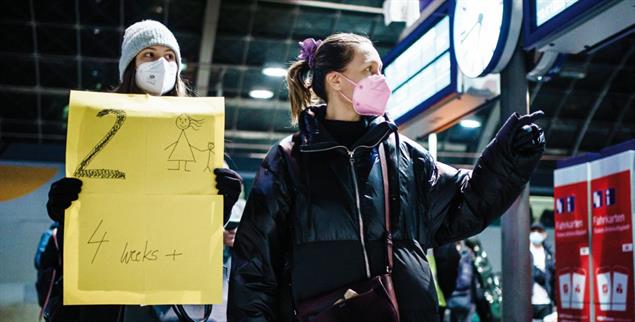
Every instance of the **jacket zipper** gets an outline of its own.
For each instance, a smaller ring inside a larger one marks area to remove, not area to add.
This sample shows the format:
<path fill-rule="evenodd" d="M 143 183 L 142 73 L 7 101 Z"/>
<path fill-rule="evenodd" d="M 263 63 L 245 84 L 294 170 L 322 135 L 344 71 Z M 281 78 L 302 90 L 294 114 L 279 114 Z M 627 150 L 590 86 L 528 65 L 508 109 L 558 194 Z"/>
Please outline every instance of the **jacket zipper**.
<path fill-rule="evenodd" d="M 349 160 L 351 172 L 353 180 L 356 199 L 356 205 L 357 209 L 359 226 L 360 236 L 365 263 L 365 267 L 367 278 L 370 279 L 371 277 L 369 262 L 365 241 L 364 226 L 361 211 L 359 192 L 356 173 L 355 174 L 354 161 L 354 154 L 355 148 L 353 151 L 349 151 Z"/>
<path fill-rule="evenodd" d="M 369 261 L 366 247 L 364 229 L 363 217 L 362 217 L 359 193 L 359 190 L 357 182 L 357 178 L 354 165 L 354 154 L 357 149 L 362 148 L 371 148 L 374 146 L 361 145 L 356 147 L 352 150 L 350 150 L 345 146 L 340 145 L 322 149 L 307 151 L 303 152 L 321 152 L 341 148 L 345 150 L 348 153 L 351 172 L 353 180 L 356 199 L 356 206 L 357 210 L 359 227 L 360 235 L 360 239 L 362 247 L 365 264 L 366 277 L 370 280 L 371 276 Z M 389 132 L 382 137 L 379 141 L 380 143 L 391 133 Z"/>

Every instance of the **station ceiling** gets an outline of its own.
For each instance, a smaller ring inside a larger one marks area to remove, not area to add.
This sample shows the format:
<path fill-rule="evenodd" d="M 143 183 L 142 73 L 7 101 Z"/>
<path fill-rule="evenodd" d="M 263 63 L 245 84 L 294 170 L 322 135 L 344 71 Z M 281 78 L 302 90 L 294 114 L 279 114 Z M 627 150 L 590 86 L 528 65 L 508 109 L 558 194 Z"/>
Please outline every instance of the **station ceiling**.
<path fill-rule="evenodd" d="M 262 73 L 264 67 L 286 67 L 298 54 L 297 43 L 307 37 L 323 38 L 335 32 L 353 32 L 368 35 L 382 56 L 395 46 L 404 27 L 402 22 L 386 26 L 381 12 L 382 0 L 344 0 L 310 1 L 313 5 L 299 5 L 293 0 L 147 0 L 135 1 L 113 0 L 74 0 L 20 1 L 0 0 L 0 71 L 0 155 L 13 144 L 65 145 L 68 89 L 107 91 L 117 85 L 120 44 L 125 27 L 142 19 L 155 19 L 167 25 L 178 39 L 186 66 L 184 76 L 201 95 L 226 97 L 227 150 L 238 170 L 252 174 L 271 144 L 295 131 L 291 124 L 284 78 L 267 76 Z M 559 73 L 546 83 L 529 83 L 532 110 L 541 108 L 547 115 L 541 122 L 547 133 L 547 156 L 534 179 L 537 191 L 549 194 L 555 160 L 600 149 L 635 137 L 635 35 L 631 34 L 595 51 L 567 57 Z M 469 129 L 457 124 L 438 134 L 440 161 L 469 167 L 495 132 L 496 126 L 488 126 L 488 122 L 496 124 L 503 118 L 494 100 L 469 117 L 481 121 L 482 127 Z M 214 37 L 203 38 L 205 22 L 216 21 L 206 16 L 206 5 L 220 1 Z M 251 89 L 268 89 L 274 92 L 273 98 L 265 100 L 249 98 Z M 208 63 L 200 54 L 204 48 L 212 49 L 212 60 Z M 426 137 L 415 138 L 426 146 Z"/>

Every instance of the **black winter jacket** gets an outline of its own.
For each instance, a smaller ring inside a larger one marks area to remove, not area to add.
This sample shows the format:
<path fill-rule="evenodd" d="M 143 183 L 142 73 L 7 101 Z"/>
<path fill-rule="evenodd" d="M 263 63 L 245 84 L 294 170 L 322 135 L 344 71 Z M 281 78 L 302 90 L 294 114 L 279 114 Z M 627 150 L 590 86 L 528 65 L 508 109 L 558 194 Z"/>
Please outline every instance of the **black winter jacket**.
<path fill-rule="evenodd" d="M 384 215 L 384 196 L 378 146 L 381 141 L 387 149 L 394 250 L 394 265 L 393 278 L 402 321 L 437 321 L 437 300 L 431 272 L 425 256 L 425 249 L 466 238 L 480 232 L 507 209 L 523 189 L 540 158 L 524 159 L 506 155 L 499 139 L 492 140 L 476 164 L 473 172 L 457 169 L 433 160 L 428 152 L 418 144 L 402 135 L 396 135 L 396 125 L 383 117 L 367 118 L 368 130 L 349 150 L 335 142 L 320 123 L 325 114 L 325 105 L 306 109 L 300 117 L 300 132 L 282 140 L 270 150 L 257 172 L 235 241 L 229 290 L 228 321 L 292 321 L 294 303 L 385 272 Z"/>

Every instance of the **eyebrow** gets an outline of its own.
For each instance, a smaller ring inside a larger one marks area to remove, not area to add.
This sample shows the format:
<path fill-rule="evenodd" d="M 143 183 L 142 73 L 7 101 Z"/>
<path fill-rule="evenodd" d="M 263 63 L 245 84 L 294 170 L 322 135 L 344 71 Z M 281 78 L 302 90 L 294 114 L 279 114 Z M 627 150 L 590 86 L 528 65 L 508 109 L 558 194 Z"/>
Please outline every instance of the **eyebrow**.
<path fill-rule="evenodd" d="M 154 51 L 158 51 L 158 48 L 155 46 L 151 46 L 144 48 L 144 50 L 149 49 Z M 170 48 L 169 47 L 166 51 L 170 53 L 176 53 Z"/>

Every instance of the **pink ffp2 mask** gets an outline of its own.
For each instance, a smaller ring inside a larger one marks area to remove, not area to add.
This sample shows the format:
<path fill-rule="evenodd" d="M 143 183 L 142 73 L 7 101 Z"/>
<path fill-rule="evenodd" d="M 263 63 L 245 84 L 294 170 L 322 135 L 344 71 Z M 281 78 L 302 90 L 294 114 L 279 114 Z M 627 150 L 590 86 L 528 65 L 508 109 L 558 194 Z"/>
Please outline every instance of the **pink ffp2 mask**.
<path fill-rule="evenodd" d="M 352 99 L 349 98 L 340 91 L 339 92 L 347 101 L 351 102 L 356 113 L 360 115 L 371 116 L 379 116 L 385 114 L 387 103 L 391 94 L 391 91 L 387 84 L 385 77 L 382 75 L 377 74 L 367 77 L 356 83 L 351 80 L 347 77 L 340 73 L 343 77 L 345 79 L 355 86 L 353 91 L 353 95 Z"/>

